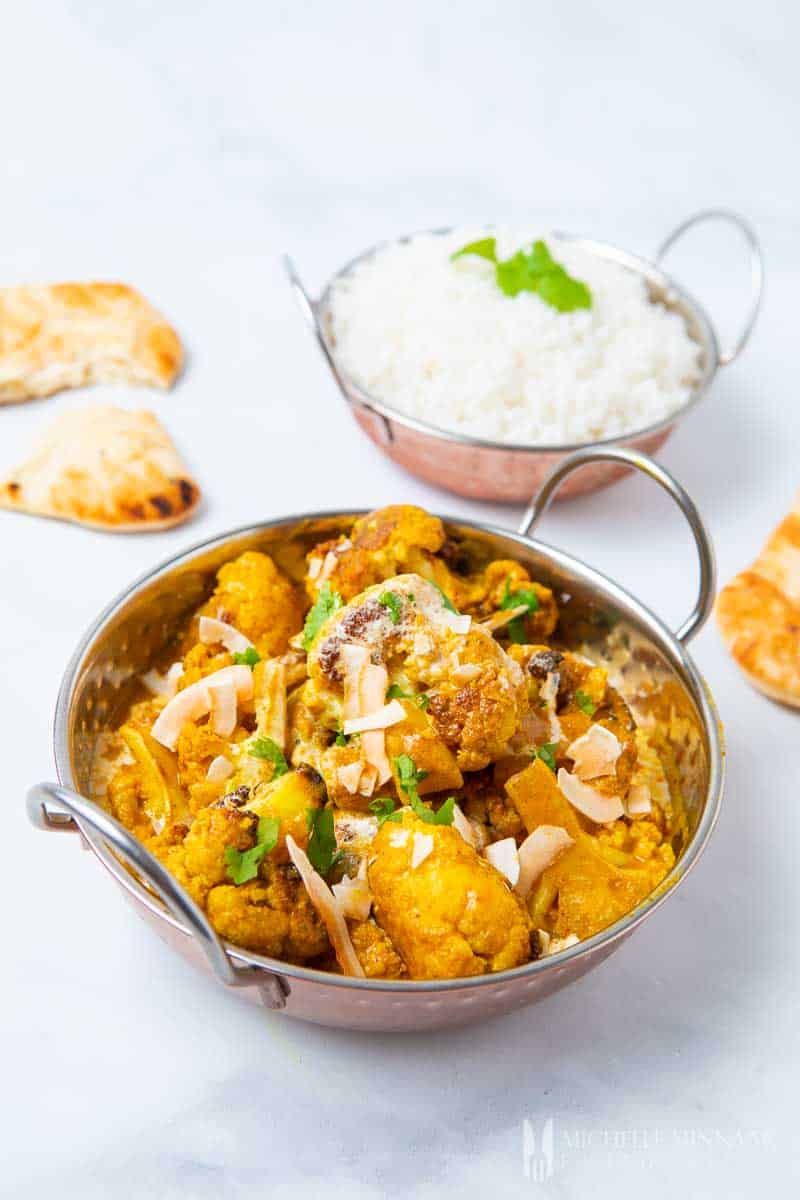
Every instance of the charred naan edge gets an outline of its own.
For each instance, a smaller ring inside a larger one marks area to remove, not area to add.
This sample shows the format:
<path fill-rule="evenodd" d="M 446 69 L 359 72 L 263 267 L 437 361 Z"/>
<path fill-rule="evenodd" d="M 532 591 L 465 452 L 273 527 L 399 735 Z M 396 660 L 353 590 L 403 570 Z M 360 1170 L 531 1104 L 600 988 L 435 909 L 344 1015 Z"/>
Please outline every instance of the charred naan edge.
<path fill-rule="evenodd" d="M 116 532 L 148 531 L 168 528 L 189 518 L 200 503 L 200 489 L 188 472 L 164 428 L 152 413 L 107 407 L 92 407 L 63 413 L 48 428 L 31 458 L 0 482 L 0 506 L 37 515 L 53 517 Z"/>
<path fill-rule="evenodd" d="M 727 647 L 748 681 L 771 699 L 800 708 L 800 499 L 792 510 L 774 531 L 751 568 L 739 574 L 721 591 L 716 604 L 717 623 Z"/>
<path fill-rule="evenodd" d="M 120 382 L 167 388 L 174 382 L 183 364 L 183 348 L 176 332 L 143 296 L 125 284 L 92 282 L 0 288 L 0 403 L 16 402 L 87 384 Z"/>

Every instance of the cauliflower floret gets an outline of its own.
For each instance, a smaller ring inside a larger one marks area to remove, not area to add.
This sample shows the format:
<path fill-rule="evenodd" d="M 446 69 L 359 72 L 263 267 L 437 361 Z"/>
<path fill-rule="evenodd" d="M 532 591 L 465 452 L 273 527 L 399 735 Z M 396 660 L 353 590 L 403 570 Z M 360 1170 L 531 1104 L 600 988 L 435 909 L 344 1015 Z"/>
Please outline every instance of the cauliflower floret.
<path fill-rule="evenodd" d="M 254 880 L 239 887 L 226 884 L 214 887 L 208 895 L 207 908 L 209 918 L 217 931 L 223 938 L 252 951 L 292 962 L 303 962 L 324 954 L 329 948 L 328 937 L 302 883 L 296 878 L 292 868 L 271 865 L 265 879 Z"/>
<path fill-rule="evenodd" d="M 414 571 L 431 576 L 431 557 L 445 542 L 445 534 L 441 521 L 417 506 L 393 505 L 369 513 L 355 522 L 350 535 L 319 544 L 308 554 L 309 572 L 306 578 L 306 588 L 313 601 L 325 582 L 347 602 L 370 586 L 404 571 Z"/>
<path fill-rule="evenodd" d="M 354 949 L 367 978 L 383 978 L 396 979 L 406 976 L 405 966 L 386 932 L 372 920 L 349 922 L 349 929 Z"/>
<path fill-rule="evenodd" d="M 182 784 L 187 787 L 205 780 L 208 767 L 213 759 L 224 754 L 228 749 L 229 741 L 214 733 L 208 723 L 186 722 L 180 732 L 176 747 L 179 777 Z"/>
<path fill-rule="evenodd" d="M 193 644 L 183 658 L 183 674 L 178 678 L 177 690 L 181 691 L 209 675 L 233 664 L 234 660 L 231 654 L 226 651 L 220 652 L 213 647 L 199 642 Z"/>
<path fill-rule="evenodd" d="M 277 567 L 268 555 L 257 551 L 247 551 L 221 568 L 217 576 L 217 585 L 211 597 L 198 614 L 212 616 L 231 624 L 253 643 L 262 658 L 278 656 L 287 649 L 289 638 L 301 629 L 303 622 L 303 604 L 299 591 Z"/>
<path fill-rule="evenodd" d="M 182 844 L 166 850 L 164 863 L 196 901 L 203 907 L 211 888 L 228 881 L 228 866 L 225 855 L 228 846 L 244 852 L 256 844 L 258 817 L 244 808 L 246 797 L 232 795 L 198 812 Z"/>
<path fill-rule="evenodd" d="M 142 795 L 140 772 L 137 764 L 127 763 L 118 768 L 109 781 L 107 795 L 108 806 L 113 816 L 123 825 L 141 837 L 143 833 L 152 832 L 151 823 L 141 809 Z"/>
<path fill-rule="evenodd" d="M 452 774 L 436 783 L 439 788 L 461 786 L 459 772 L 480 769 L 504 753 L 529 704 L 524 674 L 489 632 L 474 623 L 465 634 L 452 630 L 440 591 L 417 574 L 400 575 L 370 588 L 328 618 L 308 656 L 310 682 L 303 699 L 311 714 L 341 719 L 344 670 L 341 649 L 344 642 L 368 648 L 372 662 L 386 665 L 390 684 L 400 682 L 427 697 L 427 710 L 420 710 L 408 735 L 419 739 L 424 725 L 448 752 L 437 764 Z M 391 607 L 384 602 L 387 592 L 393 597 Z M 428 743 L 425 751 L 433 756 L 433 747 Z M 409 724 L 411 707 L 406 705 Z"/>
<path fill-rule="evenodd" d="M 525 910 L 500 873 L 474 850 L 453 827 L 423 823 L 408 809 L 402 810 L 400 822 L 385 822 L 373 842 L 368 874 L 376 921 L 388 934 L 413 979 L 455 978 L 505 970 L 530 960 L 529 923 Z M 430 853 L 412 867 L 414 851 L 429 844 L 418 839 L 432 839 Z"/>
<path fill-rule="evenodd" d="M 505 607 L 509 607 L 508 596 L 522 589 L 533 592 L 536 598 L 537 608 L 520 618 L 526 642 L 535 642 L 552 635 L 558 620 L 558 609 L 552 590 L 539 583 L 532 581 L 524 567 L 512 560 L 496 560 L 489 563 L 481 574 L 472 578 L 468 598 L 462 607 L 480 618 L 486 618 Z"/>

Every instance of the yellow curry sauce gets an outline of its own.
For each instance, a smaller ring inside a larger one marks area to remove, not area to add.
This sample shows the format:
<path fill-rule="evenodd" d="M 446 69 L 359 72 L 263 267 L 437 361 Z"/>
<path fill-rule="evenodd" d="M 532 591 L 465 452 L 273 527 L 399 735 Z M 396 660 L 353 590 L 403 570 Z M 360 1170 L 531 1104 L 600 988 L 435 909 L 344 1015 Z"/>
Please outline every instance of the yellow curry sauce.
<path fill-rule="evenodd" d="M 675 861 L 672 840 L 680 823 L 659 754 L 601 668 L 557 646 L 558 607 L 555 596 L 514 561 L 493 561 L 476 570 L 434 517 L 412 506 L 389 506 L 356 521 L 349 533 L 314 547 L 307 556 L 303 587 L 286 576 L 266 553 L 248 551 L 219 569 L 213 594 L 185 627 L 163 674 L 152 671 L 142 678 L 152 694 L 132 705 L 111 741 L 112 771 L 99 799 L 175 875 L 226 940 L 269 957 L 370 977 L 424 979 L 462 977 L 512 968 L 591 936 L 631 910 L 659 885 Z"/>

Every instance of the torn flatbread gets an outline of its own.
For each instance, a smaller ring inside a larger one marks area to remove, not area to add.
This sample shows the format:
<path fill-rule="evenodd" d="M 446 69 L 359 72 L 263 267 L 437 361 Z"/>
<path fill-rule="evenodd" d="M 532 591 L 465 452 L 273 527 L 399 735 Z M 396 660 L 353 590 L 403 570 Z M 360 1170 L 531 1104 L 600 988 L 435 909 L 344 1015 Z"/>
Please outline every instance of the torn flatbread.
<path fill-rule="evenodd" d="M 125 285 L 114 283 L 67 283 L 43 286 L 19 286 L 0 288 L 0 404 L 46 396 L 63 389 L 96 383 L 119 382 L 168 388 L 178 375 L 184 358 L 179 336 L 164 319 L 137 291 Z"/>
<path fill-rule="evenodd" d="M 717 622 L 728 649 L 750 683 L 773 699 L 800 708 L 800 500 L 771 535 L 759 556 L 750 568 L 736 576 L 720 593 L 716 605 Z"/>
<path fill-rule="evenodd" d="M 0 506 L 119 532 L 161 530 L 188 519 L 200 502 L 200 489 L 189 474 L 166 431 L 152 412 L 125 410 L 113 407 L 89 407 L 63 413 L 51 423 L 31 457 L 0 482 Z"/>

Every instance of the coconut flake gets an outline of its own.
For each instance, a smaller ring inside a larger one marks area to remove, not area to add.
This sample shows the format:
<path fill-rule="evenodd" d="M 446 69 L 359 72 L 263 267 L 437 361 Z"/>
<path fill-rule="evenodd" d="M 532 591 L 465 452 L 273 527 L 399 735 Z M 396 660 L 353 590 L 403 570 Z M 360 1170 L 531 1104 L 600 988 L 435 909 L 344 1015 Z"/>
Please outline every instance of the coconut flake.
<path fill-rule="evenodd" d="M 517 893 L 523 898 L 528 895 L 533 885 L 541 875 L 573 842 L 572 837 L 561 827 L 540 824 L 523 842 L 518 849 L 519 867 L 519 878 L 514 886 Z"/>
<path fill-rule="evenodd" d="M 389 845 L 395 848 L 400 848 L 406 845 L 409 837 L 409 830 L 404 828 L 398 829 L 393 828 L 389 834 Z"/>
<path fill-rule="evenodd" d="M 558 786 L 569 802 L 579 811 L 596 823 L 603 824 L 613 822 L 625 814 L 620 797 L 603 795 L 561 767 L 557 775 Z"/>
<path fill-rule="evenodd" d="M 357 789 L 359 794 L 365 796 L 372 796 L 378 781 L 379 774 L 377 768 L 370 763 L 364 763 L 362 769 L 359 784 Z"/>
<path fill-rule="evenodd" d="M 540 928 L 536 930 L 538 936 L 540 949 L 540 956 L 543 957 L 548 955 L 551 940 L 551 936 L 549 932 Z"/>
<path fill-rule="evenodd" d="M 630 817 L 645 815 L 652 811 L 652 798 L 650 788 L 645 784 L 632 784 L 623 802 L 626 815 Z"/>
<path fill-rule="evenodd" d="M 373 900 L 373 896 L 366 880 L 359 869 L 359 875 L 355 878 L 346 876 L 340 882 L 333 885 L 331 890 L 344 917 L 353 920 L 366 921 L 369 916 Z M 361 866 L 366 867 L 366 863 L 363 859 Z"/>
<path fill-rule="evenodd" d="M 212 706 L 210 686 L 232 680 L 237 699 L 241 701 L 252 699 L 253 690 L 252 669 L 243 665 L 234 665 L 222 669 L 209 675 L 177 693 L 167 704 L 159 715 L 150 732 L 155 739 L 170 750 L 174 750 L 182 728 L 188 721 L 195 721 L 208 714 Z"/>
<path fill-rule="evenodd" d="M 330 576 L 336 568 L 338 560 L 336 555 L 332 550 L 327 552 L 319 575 L 319 583 L 321 584 L 328 580 Z"/>
<path fill-rule="evenodd" d="M 493 843 L 485 848 L 484 855 L 493 866 L 504 875 L 513 888 L 517 885 L 520 874 L 520 864 L 516 842 L 512 836 Z"/>
<path fill-rule="evenodd" d="M 359 717 L 361 711 L 360 686 L 362 673 L 369 661 L 369 652 L 366 647 L 352 643 L 343 643 L 340 647 L 340 657 L 343 663 L 343 712 L 345 719 Z"/>
<path fill-rule="evenodd" d="M 558 672 L 549 672 L 541 687 L 540 694 L 545 703 L 547 709 L 550 727 L 550 736 L 551 742 L 558 743 L 562 738 L 562 732 L 556 711 L 556 706 L 560 677 Z"/>
<path fill-rule="evenodd" d="M 429 856 L 433 849 L 434 840 L 432 835 L 414 831 L 413 837 L 411 863 L 411 868 L 415 869 Z"/>
<path fill-rule="evenodd" d="M 467 634 L 471 626 L 472 620 L 471 616 L 467 614 L 460 614 L 454 613 L 444 607 L 436 616 L 436 622 L 441 625 L 446 627 L 456 634 L 463 635 Z"/>
<path fill-rule="evenodd" d="M 348 736 L 355 733 L 362 733 L 374 730 L 383 730 L 392 726 L 405 718 L 405 709 L 398 699 L 394 699 L 375 711 L 358 718 L 346 719 L 343 726 L 343 733 Z"/>
<path fill-rule="evenodd" d="M 307 855 L 297 844 L 291 834 L 286 835 L 286 847 L 292 862 L 300 875 L 310 899 L 326 928 L 340 966 L 346 976 L 364 977 L 364 972 L 353 946 L 344 916 L 336 898 L 320 875 L 315 871 Z"/>
<path fill-rule="evenodd" d="M 322 559 L 318 556 L 314 556 L 308 560 L 308 568 L 307 572 L 308 576 L 312 581 L 316 579 L 322 567 Z"/>
<path fill-rule="evenodd" d="M 337 773 L 337 778 L 340 784 L 351 794 L 356 794 L 359 788 L 359 784 L 362 772 L 362 764 L 359 760 L 338 768 Z"/>
<path fill-rule="evenodd" d="M 528 606 L 524 604 L 505 610 L 501 610 L 495 613 L 487 619 L 479 623 L 481 627 L 489 632 L 493 632 L 507 624 L 518 617 L 528 612 Z"/>
<path fill-rule="evenodd" d="M 222 644 L 230 653 L 243 653 L 253 646 L 252 642 L 233 626 L 224 621 L 206 616 L 201 616 L 199 620 L 199 637 L 201 642 L 205 644 Z"/>
<path fill-rule="evenodd" d="M 459 664 L 456 661 L 456 665 L 451 666 L 450 672 L 450 676 L 453 681 L 459 683 L 467 683 L 479 676 L 482 671 L 482 667 L 478 664 L 473 663 Z"/>
<path fill-rule="evenodd" d="M 178 681 L 183 673 L 183 666 L 181 662 L 172 663 L 165 676 L 154 669 L 149 670 L 141 675 L 141 680 L 152 694 L 170 699 L 176 694 Z"/>
<path fill-rule="evenodd" d="M 575 764 L 574 772 L 580 779 L 585 781 L 613 773 L 616 768 L 616 764 L 622 752 L 622 745 L 612 732 L 600 724 L 593 724 L 585 734 L 573 741 L 566 751 L 567 756 L 573 759 Z"/>
<path fill-rule="evenodd" d="M 234 767 L 225 756 L 219 755 L 212 760 L 208 768 L 206 775 L 206 779 L 210 782 L 220 782 L 230 777 L 234 772 Z"/>
<path fill-rule="evenodd" d="M 547 956 L 551 956 L 569 948 L 570 947 L 579 943 L 580 939 L 577 935 L 571 934 L 563 938 L 551 938 L 546 952 Z"/>
<path fill-rule="evenodd" d="M 368 663 L 361 672 L 359 690 L 361 715 L 368 716 L 383 708 L 388 684 L 388 674 L 385 666 Z M 361 749 L 364 760 L 376 768 L 378 775 L 378 783 L 382 784 L 392 777 L 391 767 L 386 754 L 384 729 L 371 728 L 361 734 Z M 398 704 L 404 717 L 406 712 L 398 702 L 392 702 Z"/>
<path fill-rule="evenodd" d="M 207 686 L 210 699 L 210 724 L 214 733 L 225 738 L 229 738 L 236 728 L 237 716 L 237 694 L 233 683 L 230 679 L 214 682 L 213 677 L 209 677 L 210 681 Z"/>
<path fill-rule="evenodd" d="M 475 830 L 472 824 L 460 808 L 458 804 L 454 804 L 453 811 L 453 826 L 461 835 L 464 840 L 471 846 L 476 847 L 477 842 L 477 838 Z"/>

